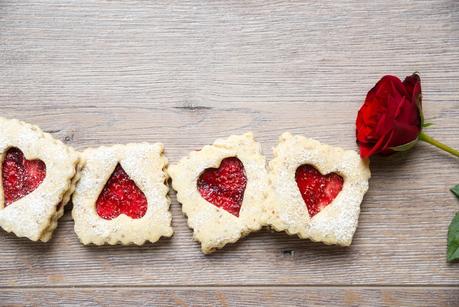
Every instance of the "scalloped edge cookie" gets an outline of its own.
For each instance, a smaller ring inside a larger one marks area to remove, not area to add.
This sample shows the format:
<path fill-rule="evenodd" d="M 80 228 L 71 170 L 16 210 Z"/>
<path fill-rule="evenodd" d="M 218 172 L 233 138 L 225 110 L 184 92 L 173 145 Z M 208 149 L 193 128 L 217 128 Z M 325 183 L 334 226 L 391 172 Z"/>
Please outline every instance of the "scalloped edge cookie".
<path fill-rule="evenodd" d="M 2 181 L 0 180 L 0 225 L 6 232 L 12 232 L 19 237 L 26 237 L 33 241 L 41 241 L 46 242 L 51 239 L 53 232 L 58 224 L 58 219 L 64 214 L 64 207 L 68 202 L 76 184 L 79 178 L 79 171 L 82 166 L 79 153 L 69 146 L 54 138 L 51 134 L 43 132 L 39 127 L 16 119 L 7 119 L 0 116 L 0 161 L 3 161 L 5 155 L 9 148 L 16 147 L 20 149 L 27 160 L 40 159 L 46 164 L 46 175 L 44 180 L 34 191 L 5 208 Z M 2 171 L 0 167 L 0 178 Z"/>
<path fill-rule="evenodd" d="M 166 183 L 168 179 L 165 169 L 168 163 L 167 159 L 163 154 L 164 146 L 160 143 L 151 144 L 147 143 L 130 143 L 132 144 L 107 146 L 86 149 L 82 155 L 85 161 L 85 165 L 81 172 L 81 177 L 73 195 L 73 207 L 72 215 L 75 222 L 75 231 L 82 244 L 109 245 L 121 244 L 126 245 L 130 244 L 141 245 L 148 241 L 153 243 L 159 240 L 162 236 L 169 237 L 173 235 L 171 224 L 172 216 L 169 210 L 170 200 L 168 196 L 169 188 Z M 148 204 L 147 210 L 144 216 L 137 219 L 133 219 L 123 214 L 111 220 L 102 219 L 97 213 L 95 205 L 99 195 L 119 162 L 129 176 L 146 196 Z"/>
<path fill-rule="evenodd" d="M 177 191 L 177 199 L 182 205 L 182 211 L 188 218 L 188 226 L 194 230 L 193 239 L 201 243 L 202 252 L 207 254 L 221 248 L 229 243 L 234 243 L 251 232 L 256 231 L 266 224 L 266 214 L 264 205 L 269 185 L 265 158 L 261 153 L 261 145 L 255 141 L 252 133 L 246 133 L 242 135 L 233 135 L 225 139 L 218 139 L 211 145 L 204 146 L 201 150 L 192 152 L 187 156 L 183 158 L 176 164 L 169 167 L 168 171 L 172 179 L 173 188 Z M 247 183 L 242 204 L 238 217 L 206 201 L 197 190 L 197 181 L 201 173 L 208 168 L 218 168 L 222 160 L 229 157 L 236 157 L 243 163 L 247 179 Z"/>
<path fill-rule="evenodd" d="M 270 214 L 268 224 L 277 231 L 284 231 L 291 235 L 297 235 L 301 238 L 335 245 L 348 246 L 352 243 L 352 239 L 357 227 L 360 210 L 360 205 L 369 187 L 368 181 L 371 175 L 368 160 L 362 160 L 354 150 L 346 150 L 321 143 L 315 140 L 298 135 L 294 136 L 287 132 L 280 136 L 278 145 L 273 149 L 274 157 L 269 163 L 269 175 L 271 188 L 267 203 Z M 342 190 L 332 202 L 311 218 L 299 191 L 295 178 L 296 169 L 303 164 L 313 165 L 322 175 L 334 172 L 343 177 L 344 181 Z"/>

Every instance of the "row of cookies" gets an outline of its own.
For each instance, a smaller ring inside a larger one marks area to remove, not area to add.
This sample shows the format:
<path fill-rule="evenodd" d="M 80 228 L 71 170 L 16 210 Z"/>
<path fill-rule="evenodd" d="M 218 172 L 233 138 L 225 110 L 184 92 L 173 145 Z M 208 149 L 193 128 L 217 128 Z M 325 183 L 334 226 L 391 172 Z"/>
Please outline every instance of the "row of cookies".
<path fill-rule="evenodd" d="M 163 236 L 172 236 L 168 180 L 170 176 L 189 226 L 194 231 L 193 238 L 200 242 L 203 253 L 209 253 L 265 226 L 269 226 L 273 229 L 328 244 L 350 245 L 357 225 L 361 202 L 367 190 L 370 173 L 367 161 L 361 160 L 357 153 L 322 144 L 316 141 L 287 133 L 283 134 L 274 150 L 274 158 L 267 164 L 260 145 L 250 133 L 217 140 L 198 151 L 194 151 L 174 165 L 168 167 L 162 144 L 139 143 L 86 149 L 81 154 L 32 125 L 16 120 L 0 118 L 0 150 L 2 179 L 0 183 L 0 226 L 7 231 L 32 240 L 49 241 L 66 204 L 72 195 L 75 231 L 83 244 L 142 244 L 147 241 L 154 242 Z"/>

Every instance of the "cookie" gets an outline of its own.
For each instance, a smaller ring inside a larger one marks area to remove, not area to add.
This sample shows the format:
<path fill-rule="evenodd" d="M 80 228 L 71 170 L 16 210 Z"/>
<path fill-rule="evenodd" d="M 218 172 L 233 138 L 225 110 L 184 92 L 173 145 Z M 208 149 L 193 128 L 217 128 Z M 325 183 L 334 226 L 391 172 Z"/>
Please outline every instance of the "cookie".
<path fill-rule="evenodd" d="M 315 140 L 298 135 L 293 136 L 289 133 L 283 133 L 279 140 L 279 144 L 274 148 L 274 157 L 269 163 L 269 175 L 271 187 L 266 206 L 270 212 L 268 224 L 277 231 L 284 231 L 291 235 L 297 235 L 301 238 L 322 242 L 326 244 L 350 245 L 358 223 L 361 202 L 369 186 L 368 182 L 370 175 L 368 160 L 362 160 L 355 151 L 343 149 L 323 144 Z"/>
<path fill-rule="evenodd" d="M 188 226 L 194 230 L 193 238 L 201 243 L 203 253 L 210 253 L 224 246 L 229 243 L 233 243 L 251 232 L 259 230 L 266 222 L 266 215 L 264 204 L 267 194 L 269 185 L 265 158 L 261 153 L 261 145 L 254 140 L 252 133 L 247 133 L 242 135 L 234 135 L 224 139 L 218 139 L 211 145 L 204 146 L 201 150 L 192 152 L 177 163 L 169 167 L 168 171 L 172 179 L 173 188 L 177 191 L 177 199 L 182 205 L 182 211 L 188 217 Z"/>
<path fill-rule="evenodd" d="M 168 237 L 172 236 L 173 232 L 171 225 L 170 201 L 167 195 L 169 190 L 166 182 L 168 177 L 165 171 L 167 160 L 163 154 L 163 145 L 159 143 L 154 144 L 141 143 L 137 144 L 117 145 L 109 147 L 90 148 L 84 151 L 82 155 L 85 165 L 81 172 L 81 177 L 73 196 L 74 207 L 72 213 L 75 224 L 75 231 L 82 244 L 108 245 L 121 244 L 126 245 L 130 244 L 143 245 L 146 241 L 155 242 L 163 236 Z"/>

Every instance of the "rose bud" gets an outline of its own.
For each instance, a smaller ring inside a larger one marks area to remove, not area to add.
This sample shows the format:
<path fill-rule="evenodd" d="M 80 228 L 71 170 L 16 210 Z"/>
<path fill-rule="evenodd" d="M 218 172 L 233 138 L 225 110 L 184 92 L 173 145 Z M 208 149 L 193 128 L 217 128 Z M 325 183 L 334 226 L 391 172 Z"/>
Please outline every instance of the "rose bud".
<path fill-rule="evenodd" d="M 407 76 L 403 82 L 397 77 L 389 75 L 384 76 L 377 83 L 367 94 L 364 104 L 360 109 L 356 121 L 356 135 L 361 157 L 366 158 L 376 154 L 389 154 L 394 152 L 407 150 L 414 146 L 417 142 L 422 129 L 423 119 L 421 104 L 422 97 L 421 92 L 421 84 L 420 77 L 415 73 L 410 76 Z"/>

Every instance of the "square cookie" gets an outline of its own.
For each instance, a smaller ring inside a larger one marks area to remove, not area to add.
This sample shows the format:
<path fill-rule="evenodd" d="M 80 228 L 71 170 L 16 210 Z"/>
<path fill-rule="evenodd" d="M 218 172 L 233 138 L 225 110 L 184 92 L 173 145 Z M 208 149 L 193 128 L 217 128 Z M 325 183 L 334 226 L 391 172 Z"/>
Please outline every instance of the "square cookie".
<path fill-rule="evenodd" d="M 261 153 L 261 145 L 254 140 L 252 133 L 247 133 L 243 135 L 233 135 L 226 139 L 218 139 L 211 145 L 204 146 L 200 151 L 193 151 L 188 156 L 183 158 L 176 164 L 169 167 L 168 171 L 172 179 L 172 184 L 177 193 L 177 199 L 182 205 L 182 211 L 188 218 L 188 226 L 194 230 L 193 238 L 201 243 L 201 248 L 204 253 L 210 253 L 217 249 L 234 242 L 253 231 L 259 230 L 266 222 L 266 215 L 264 204 L 269 186 L 265 158 Z"/>
<path fill-rule="evenodd" d="M 368 188 L 368 182 L 370 175 L 368 161 L 362 160 L 356 152 L 326 145 L 299 135 L 294 136 L 289 133 L 283 133 L 279 139 L 279 143 L 274 149 L 274 157 L 269 164 L 269 174 L 271 185 L 271 189 L 267 205 L 270 213 L 269 222 L 272 228 L 278 231 L 285 231 L 291 235 L 295 234 L 302 238 L 309 239 L 327 244 L 350 245 L 358 223 L 361 202 Z"/>
<path fill-rule="evenodd" d="M 163 145 L 159 143 L 154 144 L 141 143 L 137 144 L 117 145 L 109 147 L 89 148 L 82 153 L 85 165 L 81 173 L 81 178 L 75 190 L 73 197 L 74 207 L 72 213 L 75 223 L 75 231 L 82 243 L 86 245 L 92 243 L 97 245 L 110 244 L 130 244 L 143 245 L 146 241 L 155 242 L 162 236 L 169 237 L 173 234 L 171 224 L 170 201 L 168 197 L 167 175 L 164 170 L 167 165 L 167 160 L 163 154 Z"/>
<path fill-rule="evenodd" d="M 34 241 L 41 241 L 45 242 L 51 239 L 53 231 L 57 226 L 59 218 L 63 215 L 64 207 L 69 200 L 78 177 L 78 171 L 81 166 L 79 154 L 70 147 L 55 139 L 49 134 L 42 131 L 39 127 L 14 119 L 0 118 L 0 159 L 1 163 L 0 200 L 0 225 L 5 231 L 14 233 L 19 237 L 26 237 Z"/>

